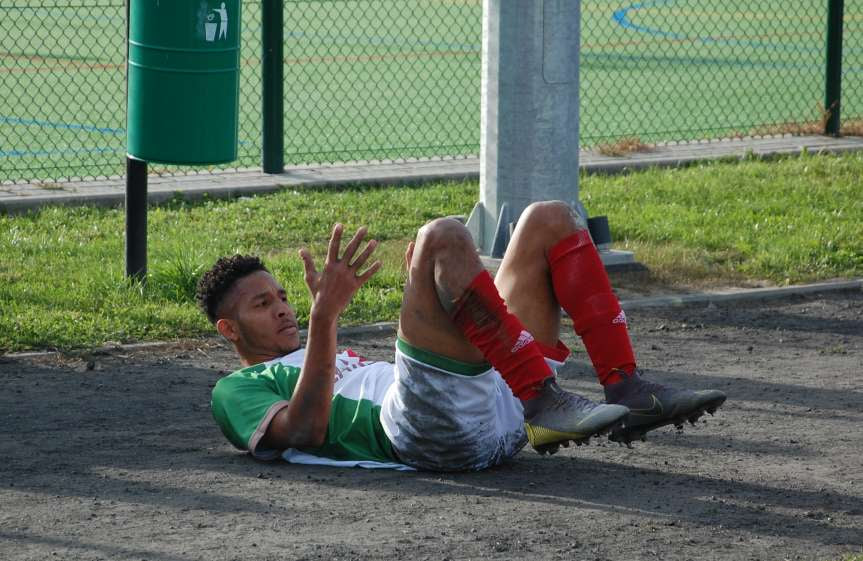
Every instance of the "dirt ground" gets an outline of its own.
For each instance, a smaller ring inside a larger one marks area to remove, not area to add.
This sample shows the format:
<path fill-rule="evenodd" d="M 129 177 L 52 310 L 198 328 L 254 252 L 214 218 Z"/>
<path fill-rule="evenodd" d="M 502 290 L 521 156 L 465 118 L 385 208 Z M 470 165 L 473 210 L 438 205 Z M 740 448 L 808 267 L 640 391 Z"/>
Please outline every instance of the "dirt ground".
<path fill-rule="evenodd" d="M 539 559 L 635 560 L 722 559 L 830 560 L 863 550 L 863 297 L 859 292 L 787 299 L 779 302 L 637 311 L 629 314 L 637 353 L 649 376 L 665 383 L 723 389 L 730 397 L 718 415 L 680 433 L 668 426 L 630 450 L 604 440 L 542 458 L 528 449 L 502 467 L 479 473 L 437 474 L 294 466 L 283 462 L 261 463 L 231 448 L 209 416 L 209 391 L 217 379 L 236 364 L 230 352 L 216 340 L 180 342 L 168 347 L 105 351 L 86 356 L 0 357 L 0 560 L 80 559 L 173 561 L 178 560 L 337 559 Z M 561 374 L 563 386 L 597 398 L 601 396 L 582 349 Z M 391 335 L 342 340 L 342 344 L 378 360 L 392 357 Z"/>

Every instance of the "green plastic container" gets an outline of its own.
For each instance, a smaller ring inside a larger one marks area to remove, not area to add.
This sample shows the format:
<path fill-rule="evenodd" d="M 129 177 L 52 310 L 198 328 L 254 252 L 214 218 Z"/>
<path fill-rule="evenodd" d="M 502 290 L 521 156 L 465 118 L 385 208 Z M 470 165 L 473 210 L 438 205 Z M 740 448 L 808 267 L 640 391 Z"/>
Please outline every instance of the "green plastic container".
<path fill-rule="evenodd" d="M 127 133 L 127 149 L 129 156 L 146 161 L 173 164 L 213 164 L 229 162 L 237 159 L 238 129 L 240 7 L 240 0 L 130 0 Z"/>

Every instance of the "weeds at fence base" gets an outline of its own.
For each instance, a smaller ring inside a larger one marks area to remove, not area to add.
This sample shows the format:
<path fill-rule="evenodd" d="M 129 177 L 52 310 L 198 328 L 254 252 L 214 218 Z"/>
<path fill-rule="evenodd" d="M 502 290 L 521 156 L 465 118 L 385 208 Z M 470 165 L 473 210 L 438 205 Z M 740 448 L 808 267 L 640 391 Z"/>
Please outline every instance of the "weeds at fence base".
<path fill-rule="evenodd" d="M 786 135 L 797 136 L 816 136 L 825 134 L 825 122 L 819 121 L 808 121 L 810 122 L 787 123 L 768 125 L 756 128 L 749 132 L 747 136 L 782 136 Z M 863 118 L 859 118 L 843 122 L 840 129 L 840 136 L 863 136 Z M 740 135 L 741 138 L 745 135 Z"/>
<path fill-rule="evenodd" d="M 748 136 L 764 136 L 787 135 L 797 136 L 814 135 L 825 135 L 827 124 L 831 116 L 831 111 L 825 109 L 823 105 L 819 103 L 818 110 L 821 116 L 815 120 L 800 122 L 789 122 L 760 126 L 749 131 Z M 863 117 L 853 117 L 842 122 L 840 128 L 840 136 L 863 136 Z"/>
<path fill-rule="evenodd" d="M 863 118 L 857 118 L 843 122 L 840 129 L 840 134 L 844 136 L 863 136 Z"/>
<path fill-rule="evenodd" d="M 636 137 L 624 137 L 612 143 L 600 144 L 594 149 L 601 155 L 611 157 L 618 157 L 633 153 L 644 152 L 649 152 L 653 150 L 652 146 L 642 142 L 640 138 Z"/>

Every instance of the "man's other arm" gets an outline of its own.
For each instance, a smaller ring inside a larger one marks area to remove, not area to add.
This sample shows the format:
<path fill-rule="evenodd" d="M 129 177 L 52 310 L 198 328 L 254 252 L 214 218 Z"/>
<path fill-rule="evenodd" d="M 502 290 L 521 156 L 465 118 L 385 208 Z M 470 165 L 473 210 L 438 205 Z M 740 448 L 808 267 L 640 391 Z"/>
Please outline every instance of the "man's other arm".
<path fill-rule="evenodd" d="M 369 241 L 364 250 L 354 259 L 358 249 L 366 235 L 366 228 L 360 228 L 346 247 L 343 257 L 338 257 L 343 226 L 336 224 L 331 237 L 325 266 L 320 273 L 316 270 L 310 254 L 305 248 L 300 252 L 305 268 L 305 280 L 309 289 L 312 301 L 305 358 L 301 373 L 289 405 L 277 413 L 269 424 L 263 440 L 264 446 L 277 449 L 312 447 L 319 447 L 325 443 L 333 393 L 338 319 L 356 292 L 381 266 L 380 261 L 375 261 L 363 274 L 359 272 L 373 252 L 377 244 L 375 240 Z"/>

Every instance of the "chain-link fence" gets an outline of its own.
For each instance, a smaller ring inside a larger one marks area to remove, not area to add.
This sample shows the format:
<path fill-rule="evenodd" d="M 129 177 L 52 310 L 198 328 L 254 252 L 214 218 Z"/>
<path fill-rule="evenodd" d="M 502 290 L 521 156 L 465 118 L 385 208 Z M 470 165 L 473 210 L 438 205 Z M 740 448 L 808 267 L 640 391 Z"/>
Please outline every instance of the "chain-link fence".
<path fill-rule="evenodd" d="M 3 0 L 0 4 L 0 172 L 0 181 L 58 180 L 122 175 L 125 169 L 126 7 L 124 0 Z M 245 31 L 242 54 L 240 132 L 239 167 L 256 166 L 260 159 L 260 3 L 247 2 L 243 12 Z M 152 171 L 178 172 L 186 169 L 152 166 Z"/>
<path fill-rule="evenodd" d="M 582 108 L 584 116 L 582 137 L 586 143 L 610 142 L 622 136 L 637 136 L 644 142 L 732 136 L 770 131 L 776 125 L 818 120 L 824 96 L 826 2 L 766 0 L 752 1 L 659 0 L 635 3 L 603 2 L 585 6 L 582 45 Z"/>
<path fill-rule="evenodd" d="M 635 137 L 646 143 L 823 130 L 827 2 L 820 0 L 670 0 L 624 1 L 582 0 L 581 141 L 589 146 Z M 284 10 L 284 76 L 285 162 L 290 165 L 365 160 L 468 157 L 479 153 L 482 0 L 307 1 L 286 0 Z M 125 151 L 125 55 L 126 9 L 124 0 L 3 0 L 0 6 L 0 183 L 123 175 Z M 261 2 L 248 0 L 243 3 L 243 22 L 239 158 L 233 168 L 258 167 L 261 159 Z M 861 134 L 863 114 L 863 45 L 860 32 L 863 0 L 846 0 L 842 119 L 846 131 Z M 211 168 L 151 167 L 151 171 L 169 173 L 206 171 Z"/>
<path fill-rule="evenodd" d="M 124 152 L 125 10 L 122 2 L 90 1 L 79 4 L 73 2 L 4 0 L 0 5 L 0 180 L 41 179 L 96 174 L 121 173 Z"/>

